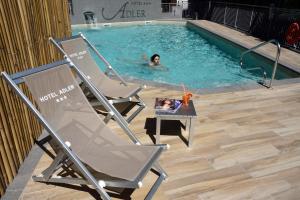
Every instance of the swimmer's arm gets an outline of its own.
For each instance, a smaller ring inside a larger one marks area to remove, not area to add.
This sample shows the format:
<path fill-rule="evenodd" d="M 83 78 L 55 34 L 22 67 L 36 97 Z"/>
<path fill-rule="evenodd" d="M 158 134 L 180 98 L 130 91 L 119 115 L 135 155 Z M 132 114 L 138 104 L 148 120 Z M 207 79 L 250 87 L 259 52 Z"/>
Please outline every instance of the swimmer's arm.
<path fill-rule="evenodd" d="M 143 53 L 142 58 L 145 62 L 146 61 L 148 60 L 147 56 L 148 55 L 144 54 Z"/>
<path fill-rule="evenodd" d="M 163 65 L 159 64 L 161 65 L 155 65 L 151 62 L 147 64 L 149 65 L 148 66 L 151 68 L 155 69 L 156 70 L 165 71 L 169 71 L 169 69 Z"/>
<path fill-rule="evenodd" d="M 170 71 L 168 70 L 170 69 L 165 66 L 160 64 L 159 67 L 160 70 L 163 71 Z"/>
<path fill-rule="evenodd" d="M 143 64 L 145 62 L 143 62 L 139 60 L 134 60 L 123 58 L 121 58 L 117 57 L 117 59 L 123 62 L 132 64 L 139 65 Z"/>

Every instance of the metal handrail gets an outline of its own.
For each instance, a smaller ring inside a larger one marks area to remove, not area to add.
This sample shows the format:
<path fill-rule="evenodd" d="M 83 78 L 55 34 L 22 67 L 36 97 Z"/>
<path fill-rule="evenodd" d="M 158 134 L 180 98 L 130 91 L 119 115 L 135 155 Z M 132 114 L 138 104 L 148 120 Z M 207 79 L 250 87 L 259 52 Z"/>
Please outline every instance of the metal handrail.
<path fill-rule="evenodd" d="M 220 4 L 221 4 L 229 6 L 237 6 L 246 7 L 259 8 L 268 9 L 272 8 L 279 11 L 286 12 L 300 12 L 300 9 L 283 8 L 279 7 L 266 6 L 250 4 L 235 3 L 231 3 L 223 1 L 214 1 L 211 3 Z M 210 1 L 205 1 L 208 2 Z"/>
<path fill-rule="evenodd" d="M 240 61 L 240 65 L 242 69 L 243 61 L 243 56 L 248 53 L 251 52 L 260 47 L 270 43 L 275 43 L 277 46 L 277 50 L 276 57 L 274 65 L 271 79 L 269 85 L 264 85 L 269 88 L 273 87 L 272 86 L 272 83 L 275 77 L 276 72 L 279 58 L 280 56 L 281 48 L 280 44 L 277 40 L 273 39 L 270 40 L 265 42 L 264 42 L 260 44 L 249 49 L 241 54 Z"/>

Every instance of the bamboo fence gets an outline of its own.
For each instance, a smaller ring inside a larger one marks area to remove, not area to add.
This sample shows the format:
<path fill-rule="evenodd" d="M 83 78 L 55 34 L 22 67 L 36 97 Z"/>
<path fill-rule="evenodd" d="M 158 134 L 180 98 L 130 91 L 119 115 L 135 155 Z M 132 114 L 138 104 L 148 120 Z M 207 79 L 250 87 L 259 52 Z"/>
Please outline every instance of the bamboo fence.
<path fill-rule="evenodd" d="M 40 65 L 52 62 L 61 58 L 60 54 L 48 41 L 48 37 L 59 38 L 65 37 L 71 35 L 71 30 L 69 14 L 68 0 L 0 0 L 0 71 L 5 71 L 10 74 Z M 28 154 L 37 138 L 41 132 L 41 127 L 38 122 L 26 107 L 9 88 L 1 77 L 0 82 L 0 155 L 0 198 L 4 194 L 6 189 L 18 172 L 19 167 Z M 23 92 L 28 95 L 28 90 L 22 85 Z"/>

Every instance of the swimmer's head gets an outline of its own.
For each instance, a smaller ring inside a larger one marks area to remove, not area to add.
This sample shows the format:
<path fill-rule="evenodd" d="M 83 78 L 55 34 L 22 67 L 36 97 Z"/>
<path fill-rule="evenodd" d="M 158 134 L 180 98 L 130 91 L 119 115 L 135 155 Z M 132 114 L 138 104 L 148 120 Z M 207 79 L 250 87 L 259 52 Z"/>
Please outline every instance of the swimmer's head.
<path fill-rule="evenodd" d="M 151 56 L 150 60 L 153 64 L 154 65 L 159 65 L 160 63 L 160 56 L 157 54 L 155 54 Z"/>

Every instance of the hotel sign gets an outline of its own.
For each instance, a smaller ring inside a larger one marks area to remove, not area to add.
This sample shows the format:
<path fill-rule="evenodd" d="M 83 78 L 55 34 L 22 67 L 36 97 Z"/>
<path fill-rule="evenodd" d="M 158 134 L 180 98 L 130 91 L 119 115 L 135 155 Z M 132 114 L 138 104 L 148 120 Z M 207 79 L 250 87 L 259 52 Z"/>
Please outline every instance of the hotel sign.
<path fill-rule="evenodd" d="M 112 22 L 141 21 L 161 18 L 162 15 L 161 10 L 161 0 L 84 0 L 86 1 L 78 0 L 73 0 L 72 3 L 73 14 L 71 14 L 72 24 L 96 23 L 107 22 Z"/>

